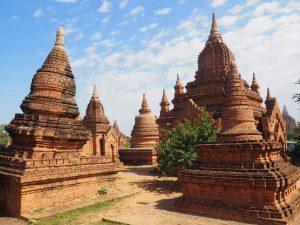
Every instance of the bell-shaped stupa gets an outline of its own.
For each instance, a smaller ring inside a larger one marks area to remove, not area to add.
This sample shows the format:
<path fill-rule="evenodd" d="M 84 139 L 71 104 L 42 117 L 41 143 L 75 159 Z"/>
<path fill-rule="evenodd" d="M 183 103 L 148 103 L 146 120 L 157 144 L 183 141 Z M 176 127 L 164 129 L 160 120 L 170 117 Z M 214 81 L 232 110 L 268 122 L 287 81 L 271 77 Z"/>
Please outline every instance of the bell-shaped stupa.
<path fill-rule="evenodd" d="M 156 124 L 156 120 L 157 118 L 153 115 L 151 114 L 151 110 L 148 105 L 145 95 L 146 94 L 143 94 L 143 98 L 142 105 L 141 109 L 139 110 L 140 114 L 135 117 L 135 123 L 131 134 L 132 136 L 132 147 L 135 148 L 151 148 L 155 147 L 158 141 L 159 135 L 158 125 Z"/>

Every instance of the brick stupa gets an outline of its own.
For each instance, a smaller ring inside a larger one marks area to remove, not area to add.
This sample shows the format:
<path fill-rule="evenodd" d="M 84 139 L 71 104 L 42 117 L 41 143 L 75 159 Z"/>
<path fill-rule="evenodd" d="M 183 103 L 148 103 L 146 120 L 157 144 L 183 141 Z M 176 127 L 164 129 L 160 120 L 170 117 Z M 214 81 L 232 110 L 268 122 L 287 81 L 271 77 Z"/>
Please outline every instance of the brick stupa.
<path fill-rule="evenodd" d="M 198 80 L 193 85 L 200 85 L 199 94 L 211 94 L 202 99 L 201 105 L 207 103 L 209 112 L 216 118 L 221 118 L 221 131 L 218 135 L 216 142 L 197 145 L 196 150 L 198 158 L 190 169 L 183 169 L 178 175 L 184 197 L 178 203 L 179 208 L 208 216 L 265 225 L 274 224 L 289 224 L 300 211 L 300 194 L 296 187 L 296 183 L 299 178 L 300 172 L 298 168 L 291 165 L 282 155 L 285 150 L 285 125 L 280 113 L 276 98 L 271 97 L 269 90 L 266 102 L 266 110 L 260 106 L 259 88 L 254 74 L 251 88 L 239 75 L 233 55 L 225 45 L 220 34 L 217 30 L 215 17 L 213 17 L 213 23 L 210 35 L 205 48 L 199 56 L 199 69 L 196 76 Z M 200 71 L 209 67 L 213 72 L 210 78 Z M 219 89 L 211 88 L 212 80 L 221 85 Z M 202 93 L 201 85 L 207 90 Z M 203 79 L 208 79 L 205 83 Z M 218 94 L 212 92 L 216 90 Z"/>
<path fill-rule="evenodd" d="M 14 216 L 23 216 L 37 209 L 61 205 L 83 196 L 96 196 L 99 186 L 114 188 L 117 173 L 120 165 L 112 161 L 111 156 L 83 156 L 82 151 L 83 146 L 89 139 L 91 134 L 83 125 L 80 119 L 77 104 L 75 98 L 76 90 L 74 78 L 64 46 L 64 37 L 62 28 L 58 28 L 55 45 L 42 66 L 36 73 L 32 80 L 30 92 L 21 105 L 23 113 L 14 115 L 16 116 L 6 128 L 12 139 L 9 151 L 0 153 L 0 208 L 8 214 Z"/>
<path fill-rule="evenodd" d="M 122 163 L 123 161 L 127 165 L 135 165 L 156 164 L 157 160 L 156 151 L 155 149 L 158 142 L 159 137 L 159 133 L 158 126 L 156 122 L 156 116 L 152 115 L 145 94 L 143 94 L 143 98 L 140 111 L 139 109 L 140 114 L 135 117 L 135 123 L 131 133 L 132 139 L 131 149 L 120 149 L 119 152 Z"/>

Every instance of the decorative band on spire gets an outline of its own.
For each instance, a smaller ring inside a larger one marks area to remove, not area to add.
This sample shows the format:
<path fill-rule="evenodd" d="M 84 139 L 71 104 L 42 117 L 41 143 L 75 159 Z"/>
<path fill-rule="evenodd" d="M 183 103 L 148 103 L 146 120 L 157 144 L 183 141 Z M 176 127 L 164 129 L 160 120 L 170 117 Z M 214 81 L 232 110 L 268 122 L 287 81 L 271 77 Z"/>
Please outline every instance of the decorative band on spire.
<path fill-rule="evenodd" d="M 64 31 L 62 27 L 59 27 L 57 30 L 56 36 L 55 47 L 64 47 Z"/>

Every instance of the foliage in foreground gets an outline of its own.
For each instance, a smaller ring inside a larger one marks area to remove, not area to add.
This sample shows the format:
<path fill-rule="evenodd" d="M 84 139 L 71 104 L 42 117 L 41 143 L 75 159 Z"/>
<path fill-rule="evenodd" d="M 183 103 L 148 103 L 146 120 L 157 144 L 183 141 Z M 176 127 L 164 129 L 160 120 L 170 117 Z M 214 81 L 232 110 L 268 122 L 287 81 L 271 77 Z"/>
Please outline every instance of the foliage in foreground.
<path fill-rule="evenodd" d="M 194 149 L 195 146 L 202 143 L 214 141 L 218 132 L 218 129 L 213 119 L 203 107 L 200 113 L 199 119 L 194 118 L 188 119 L 183 122 L 178 123 L 176 127 L 171 130 L 164 130 L 164 136 L 160 140 L 158 146 L 159 151 L 158 158 L 158 165 L 162 176 L 171 176 L 175 173 L 178 168 L 187 168 L 191 167 L 193 162 L 197 159 L 197 155 Z"/>
<path fill-rule="evenodd" d="M 0 124 L 0 150 L 6 147 L 7 147 L 10 142 L 11 139 L 9 135 L 5 130 L 4 127 L 6 126 L 2 124 L 1 126 Z"/>

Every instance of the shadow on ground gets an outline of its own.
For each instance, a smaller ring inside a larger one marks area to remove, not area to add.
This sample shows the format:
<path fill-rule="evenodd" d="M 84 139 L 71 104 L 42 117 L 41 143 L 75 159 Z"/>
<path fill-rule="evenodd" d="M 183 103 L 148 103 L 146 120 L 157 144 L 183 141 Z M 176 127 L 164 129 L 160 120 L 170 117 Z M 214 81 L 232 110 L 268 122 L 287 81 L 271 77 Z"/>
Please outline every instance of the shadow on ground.
<path fill-rule="evenodd" d="M 155 192 L 161 194 L 169 194 L 176 193 L 180 191 L 180 187 L 178 181 L 176 180 L 142 180 L 144 181 L 132 182 L 131 183 L 131 184 L 136 185 L 140 188 L 150 192 Z"/>
<path fill-rule="evenodd" d="M 158 176 L 158 174 L 156 170 L 156 166 L 126 166 L 125 169 L 121 170 L 121 172 L 128 173 L 134 173 L 138 175 L 149 176 Z"/>

